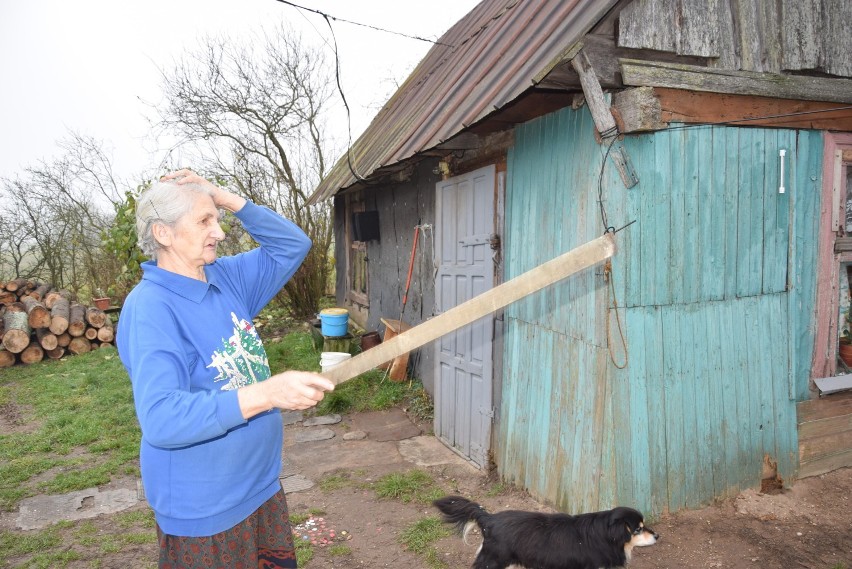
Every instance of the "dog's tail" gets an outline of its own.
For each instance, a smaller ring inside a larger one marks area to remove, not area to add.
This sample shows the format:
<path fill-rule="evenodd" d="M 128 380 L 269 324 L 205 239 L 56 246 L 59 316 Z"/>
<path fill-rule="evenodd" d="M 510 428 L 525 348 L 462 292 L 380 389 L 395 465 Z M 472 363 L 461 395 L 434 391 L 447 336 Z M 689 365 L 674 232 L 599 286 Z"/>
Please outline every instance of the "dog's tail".
<path fill-rule="evenodd" d="M 479 504 L 460 496 L 448 496 L 434 501 L 433 505 L 443 513 L 443 522 L 455 525 L 457 530 L 461 533 L 466 544 L 468 535 L 475 525 L 479 526 L 480 531 L 484 531 L 484 522 L 489 516 L 488 512 Z"/>

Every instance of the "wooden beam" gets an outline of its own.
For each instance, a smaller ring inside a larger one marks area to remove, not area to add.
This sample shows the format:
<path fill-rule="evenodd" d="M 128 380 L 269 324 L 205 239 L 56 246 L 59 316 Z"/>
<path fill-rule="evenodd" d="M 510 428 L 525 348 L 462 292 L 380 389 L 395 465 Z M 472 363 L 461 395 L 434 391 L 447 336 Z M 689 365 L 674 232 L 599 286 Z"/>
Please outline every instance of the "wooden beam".
<path fill-rule="evenodd" d="M 323 375 L 337 384 L 357 376 L 397 357 L 437 339 L 442 336 L 503 308 L 509 304 L 609 258 L 615 253 L 615 242 L 612 234 L 606 234 L 518 276 L 382 343 L 325 371 Z"/>
<path fill-rule="evenodd" d="M 788 75 L 717 69 L 691 65 L 629 59 L 620 59 L 623 83 L 627 86 L 638 86 L 668 87 L 678 89 L 770 97 L 775 98 L 842 103 L 852 103 L 852 80 L 846 79 Z"/>
<path fill-rule="evenodd" d="M 680 122 L 690 124 L 706 124 L 729 123 L 744 126 L 763 126 L 825 130 L 852 131 L 852 108 L 840 108 L 847 105 L 823 101 L 807 101 L 740 95 L 700 92 L 666 88 L 638 87 L 613 94 L 613 108 L 621 118 L 620 128 L 623 133 L 659 130 L 666 128 L 670 122 Z"/>
<path fill-rule="evenodd" d="M 662 110 L 660 101 L 655 89 L 651 87 L 637 87 L 613 94 L 613 107 L 617 112 L 620 119 L 619 130 L 623 133 L 651 131 L 665 129 L 668 125 L 662 118 Z"/>
<path fill-rule="evenodd" d="M 609 109 L 609 105 L 604 96 L 593 67 L 583 50 L 578 53 L 572 60 L 572 65 L 579 75 L 584 95 L 589 106 L 596 128 L 601 135 L 613 135 L 617 133 L 616 123 Z"/>

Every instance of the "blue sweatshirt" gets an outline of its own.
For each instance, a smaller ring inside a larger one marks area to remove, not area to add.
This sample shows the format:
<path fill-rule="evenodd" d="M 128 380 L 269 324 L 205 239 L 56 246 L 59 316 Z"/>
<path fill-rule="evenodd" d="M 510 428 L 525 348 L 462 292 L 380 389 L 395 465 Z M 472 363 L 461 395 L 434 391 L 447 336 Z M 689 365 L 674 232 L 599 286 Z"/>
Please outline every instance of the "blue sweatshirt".
<path fill-rule="evenodd" d="M 310 239 L 294 224 L 266 208 L 248 202 L 236 215 L 260 247 L 244 254 L 219 259 L 205 267 L 206 283 L 158 268 L 154 262 L 143 263 L 143 278 L 128 296 L 122 308 L 117 337 L 118 352 L 130 376 L 137 416 L 142 430 L 140 460 L 144 489 L 159 526 L 166 534 L 195 537 L 212 535 L 236 526 L 279 490 L 284 425 L 277 409 L 244 420 L 237 399 L 237 388 L 267 379 L 271 375 L 266 354 L 252 320 L 296 272 L 311 247 Z"/>

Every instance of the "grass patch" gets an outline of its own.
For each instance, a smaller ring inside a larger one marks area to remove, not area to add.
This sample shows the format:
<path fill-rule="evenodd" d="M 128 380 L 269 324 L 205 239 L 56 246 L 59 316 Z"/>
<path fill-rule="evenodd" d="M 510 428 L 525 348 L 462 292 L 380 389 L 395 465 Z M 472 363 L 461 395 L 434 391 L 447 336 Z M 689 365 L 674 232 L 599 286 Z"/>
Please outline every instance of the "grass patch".
<path fill-rule="evenodd" d="M 318 483 L 319 488 L 324 492 L 328 492 L 340 489 L 348 486 L 352 483 L 349 474 L 343 473 L 338 473 L 332 474 L 323 477 Z"/>
<path fill-rule="evenodd" d="M 297 561 L 297 565 L 301 567 L 305 566 L 314 556 L 313 546 L 311 545 L 310 541 L 301 539 L 294 539 Z"/>
<path fill-rule="evenodd" d="M 44 361 L 28 366 L 15 366 L 4 370 L 0 382 L 0 402 L 25 402 L 28 419 L 36 428 L 0 435 L 0 510 L 13 511 L 21 499 L 41 493 L 66 493 L 107 483 L 113 475 L 138 475 L 138 450 L 141 434 L 135 415 L 129 378 L 114 348 L 104 348 L 85 354 L 55 361 Z M 38 485 L 31 482 L 36 477 L 42 478 Z"/>
<path fill-rule="evenodd" d="M 321 371 L 320 360 L 320 354 L 314 350 L 312 339 L 310 333 L 300 332 L 292 332 L 284 336 L 278 341 L 270 342 L 264 338 L 264 344 L 271 370 L 273 374 L 282 372 L 286 370 Z"/>
<path fill-rule="evenodd" d="M 342 556 L 351 555 L 352 551 L 350 547 L 345 545 L 337 544 L 328 547 L 328 553 L 332 556 Z"/>
<path fill-rule="evenodd" d="M 115 522 L 106 530 L 98 528 L 92 520 L 74 522 L 66 521 L 59 522 L 39 531 L 0 531 L 0 567 L 54 568 L 67 566 L 71 562 L 85 561 L 89 567 L 97 568 L 102 564 L 105 555 L 120 553 L 124 548 L 148 544 L 156 544 L 156 532 L 153 525 L 153 514 L 149 509 L 120 513 L 111 518 Z M 17 560 L 15 566 L 8 563 L 13 559 Z"/>
<path fill-rule="evenodd" d="M 438 517 L 428 517 L 419 520 L 402 531 L 399 537 L 399 542 L 409 550 L 424 557 L 430 567 L 434 569 L 439 569 L 447 566 L 445 562 L 441 559 L 433 544 L 440 539 L 452 534 Z"/>
<path fill-rule="evenodd" d="M 391 473 L 379 479 L 374 486 L 376 494 L 380 498 L 396 499 L 406 503 L 414 501 L 427 504 L 444 495 L 443 491 L 435 482 L 431 475 L 421 470 L 412 470 L 404 473 Z"/>

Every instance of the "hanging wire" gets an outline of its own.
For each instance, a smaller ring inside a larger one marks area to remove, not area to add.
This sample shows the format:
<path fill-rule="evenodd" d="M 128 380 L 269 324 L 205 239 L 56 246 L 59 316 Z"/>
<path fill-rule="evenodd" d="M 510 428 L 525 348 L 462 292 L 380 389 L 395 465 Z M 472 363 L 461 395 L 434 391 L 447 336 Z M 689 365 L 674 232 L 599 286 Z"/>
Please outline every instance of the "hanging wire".
<path fill-rule="evenodd" d="M 600 211 L 601 219 L 604 229 L 604 233 L 615 232 L 615 227 L 609 226 L 608 219 L 604 204 L 603 195 L 603 186 L 602 182 L 607 160 L 611 150 L 617 138 L 616 136 L 612 136 L 603 159 L 599 175 L 598 190 L 598 200 Z"/>
<path fill-rule="evenodd" d="M 337 88 L 343 102 L 346 111 L 347 121 L 347 128 L 348 140 L 346 156 L 349 169 L 353 176 L 359 181 L 366 183 L 368 181 L 357 173 L 352 162 L 351 154 L 352 150 L 351 114 L 340 80 L 340 62 L 335 33 L 328 15 L 321 13 L 330 29 L 333 41 L 333 49 L 335 60 L 335 76 Z M 277 0 L 283 2 L 285 0 Z"/>
<path fill-rule="evenodd" d="M 611 361 L 616 368 L 623 369 L 627 367 L 629 360 L 629 352 L 619 315 L 617 298 L 615 291 L 611 260 L 607 260 L 604 269 L 604 279 L 608 282 L 607 295 L 606 334 L 607 342 L 607 347 Z M 611 327 L 610 323 L 611 319 L 610 312 L 615 311 L 616 321 L 621 342 L 624 352 L 624 361 L 621 365 L 616 361 L 613 349 L 613 344 L 611 336 Z M 612 300 L 612 306 L 610 306 L 610 297 Z"/>

